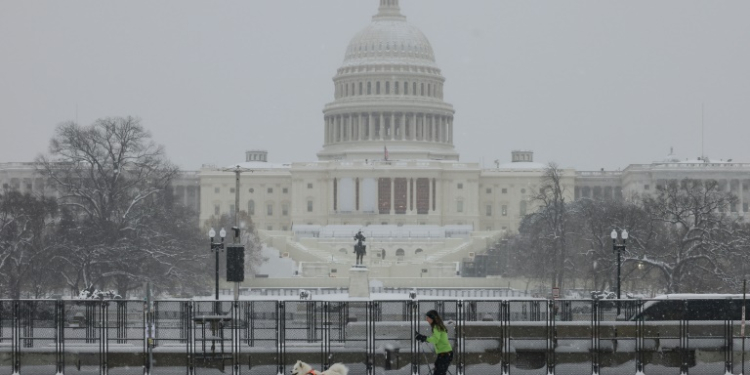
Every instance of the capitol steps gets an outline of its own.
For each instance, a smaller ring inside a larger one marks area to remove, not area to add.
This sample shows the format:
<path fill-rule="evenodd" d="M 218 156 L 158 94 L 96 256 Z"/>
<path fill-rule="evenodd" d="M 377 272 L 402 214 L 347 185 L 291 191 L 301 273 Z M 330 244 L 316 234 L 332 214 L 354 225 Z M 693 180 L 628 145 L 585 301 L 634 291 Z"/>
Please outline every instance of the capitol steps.
<path fill-rule="evenodd" d="M 309 254 L 314 256 L 318 258 L 323 262 L 327 262 L 340 263 L 340 260 L 335 256 L 332 253 L 321 250 L 309 248 L 296 241 L 289 239 L 287 241 L 287 245 L 301 252 Z"/>

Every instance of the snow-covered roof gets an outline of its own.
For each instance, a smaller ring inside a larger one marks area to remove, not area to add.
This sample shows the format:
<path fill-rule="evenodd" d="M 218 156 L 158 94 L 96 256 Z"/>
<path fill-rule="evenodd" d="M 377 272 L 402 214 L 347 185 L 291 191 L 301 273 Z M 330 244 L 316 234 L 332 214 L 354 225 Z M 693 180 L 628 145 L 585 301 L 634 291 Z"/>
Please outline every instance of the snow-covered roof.
<path fill-rule="evenodd" d="M 291 169 L 291 163 L 273 163 L 258 161 L 252 161 L 250 162 L 244 162 L 235 164 L 225 167 L 227 169 L 232 169 L 238 167 L 238 166 L 243 169 Z"/>
<path fill-rule="evenodd" d="M 512 163 L 507 163 L 499 165 L 498 169 L 504 169 L 525 170 L 538 169 L 542 170 L 548 167 L 544 163 L 531 162 L 510 162 Z"/>

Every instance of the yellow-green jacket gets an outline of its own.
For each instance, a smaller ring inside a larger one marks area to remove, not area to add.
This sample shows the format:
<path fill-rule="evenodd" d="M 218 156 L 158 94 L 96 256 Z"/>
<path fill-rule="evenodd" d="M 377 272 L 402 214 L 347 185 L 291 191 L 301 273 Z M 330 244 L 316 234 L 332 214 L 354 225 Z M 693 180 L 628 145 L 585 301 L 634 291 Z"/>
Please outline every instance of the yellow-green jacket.
<path fill-rule="evenodd" d="M 453 351 L 449 341 L 447 332 L 441 330 L 437 327 L 434 326 L 432 336 L 428 337 L 426 341 L 433 344 L 435 349 L 436 353 L 441 353 Z"/>

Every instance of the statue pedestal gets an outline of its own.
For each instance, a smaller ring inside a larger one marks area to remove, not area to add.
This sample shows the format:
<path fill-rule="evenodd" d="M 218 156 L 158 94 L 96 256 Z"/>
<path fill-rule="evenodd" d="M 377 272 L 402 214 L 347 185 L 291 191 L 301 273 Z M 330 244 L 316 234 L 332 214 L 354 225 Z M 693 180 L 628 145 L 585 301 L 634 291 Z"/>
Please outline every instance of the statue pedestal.
<path fill-rule="evenodd" d="M 362 298 L 370 298 L 369 279 L 369 270 L 365 267 L 355 267 L 350 268 L 349 273 L 350 282 L 349 287 L 349 297 Z"/>

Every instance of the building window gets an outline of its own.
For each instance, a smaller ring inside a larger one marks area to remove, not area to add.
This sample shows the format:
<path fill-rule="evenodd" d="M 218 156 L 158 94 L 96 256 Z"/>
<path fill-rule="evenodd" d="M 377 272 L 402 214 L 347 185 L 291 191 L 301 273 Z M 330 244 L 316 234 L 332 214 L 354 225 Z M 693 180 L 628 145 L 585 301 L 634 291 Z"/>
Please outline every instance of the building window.
<path fill-rule="evenodd" d="M 268 194 L 272 194 L 273 192 L 273 188 L 267 188 L 267 192 Z"/>
<path fill-rule="evenodd" d="M 273 230 L 273 226 L 272 225 L 268 225 L 267 228 L 268 231 L 272 231 Z"/>
<path fill-rule="evenodd" d="M 313 184 L 312 183 L 308 183 L 307 185 L 307 189 L 311 189 L 313 188 Z"/>
<path fill-rule="evenodd" d="M 230 188 L 230 193 L 233 194 L 235 193 L 235 188 Z"/>
<path fill-rule="evenodd" d="M 508 212 L 507 207 L 507 205 L 502 205 L 501 208 L 501 215 L 503 216 L 507 216 Z"/>
<path fill-rule="evenodd" d="M 456 203 L 457 203 L 457 212 L 459 213 L 463 213 L 464 209 L 464 204 L 463 200 L 458 199 Z"/>
<path fill-rule="evenodd" d="M 288 194 L 288 188 L 283 188 L 282 191 L 283 194 Z"/>
<path fill-rule="evenodd" d="M 396 214 L 406 214 L 407 208 L 407 178 L 395 178 L 394 181 L 394 209 Z"/>
<path fill-rule="evenodd" d="M 385 85 L 385 93 L 386 95 L 390 94 L 390 82 L 386 82 Z"/>
<path fill-rule="evenodd" d="M 220 193 L 220 189 L 219 187 L 215 187 L 214 192 L 216 193 L 214 194 L 218 194 Z"/>
<path fill-rule="evenodd" d="M 235 206 L 234 204 L 230 204 L 230 208 L 229 212 L 230 214 L 234 214 L 235 212 Z"/>
<path fill-rule="evenodd" d="M 395 92 L 394 93 L 395 95 L 399 95 L 400 94 L 399 91 L 400 91 L 399 88 L 399 82 L 395 82 L 395 86 L 394 88 Z"/>
<path fill-rule="evenodd" d="M 492 193 L 492 189 L 491 188 L 487 188 L 486 191 L 487 194 L 491 194 Z"/>
<path fill-rule="evenodd" d="M 333 180 L 333 210 L 336 211 L 337 211 L 337 207 L 338 189 L 337 180 L 335 177 Z"/>
<path fill-rule="evenodd" d="M 312 200 L 308 200 L 307 203 L 307 212 L 313 212 L 313 202 Z"/>
<path fill-rule="evenodd" d="M 527 203 L 526 201 L 522 201 L 521 200 L 519 209 L 520 213 L 521 216 L 525 216 L 527 213 Z"/>
<path fill-rule="evenodd" d="M 362 82 L 359 82 L 359 95 L 361 96 L 363 93 L 363 86 Z"/>
<path fill-rule="evenodd" d="M 289 210 L 288 204 L 282 204 L 282 216 L 288 216 Z"/>
<path fill-rule="evenodd" d="M 380 95 L 380 82 L 376 82 L 376 95 Z"/>
<path fill-rule="evenodd" d="M 492 216 L 492 205 L 486 205 L 486 216 Z"/>
<path fill-rule="evenodd" d="M 249 191 L 249 193 L 254 193 L 254 188 L 250 188 Z"/>
<path fill-rule="evenodd" d="M 434 177 L 432 180 L 432 210 L 435 211 L 436 211 L 436 180 Z"/>
<path fill-rule="evenodd" d="M 269 203 L 268 205 L 267 203 L 267 215 L 269 216 L 273 216 L 273 203 Z"/>
<path fill-rule="evenodd" d="M 457 189 L 463 189 L 463 183 L 458 183 L 457 185 Z"/>
<path fill-rule="evenodd" d="M 215 216 L 219 216 L 220 214 L 220 205 L 215 205 L 214 208 L 214 214 Z"/>
<path fill-rule="evenodd" d="M 251 201 L 248 201 L 248 208 L 247 208 L 249 216 L 250 215 L 255 215 L 255 204 L 253 200 L 249 200 Z"/>
<path fill-rule="evenodd" d="M 416 185 L 416 201 L 417 213 L 421 215 L 428 214 L 429 210 L 429 201 L 430 197 L 429 192 L 429 178 L 417 178 Z"/>
<path fill-rule="evenodd" d="M 507 188 L 504 188 L 501 190 L 502 194 L 507 194 Z"/>
<path fill-rule="evenodd" d="M 372 86 L 371 82 L 368 82 L 367 85 L 367 94 L 370 95 L 372 90 L 371 91 L 372 87 Z"/>
<path fill-rule="evenodd" d="M 408 86 L 408 82 L 404 82 L 404 95 L 408 95 L 409 93 Z"/>
<path fill-rule="evenodd" d="M 378 206 L 380 214 L 390 214 L 391 206 L 391 178 L 379 178 L 378 183 Z"/>

